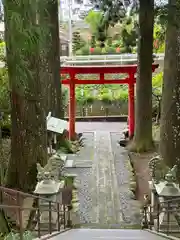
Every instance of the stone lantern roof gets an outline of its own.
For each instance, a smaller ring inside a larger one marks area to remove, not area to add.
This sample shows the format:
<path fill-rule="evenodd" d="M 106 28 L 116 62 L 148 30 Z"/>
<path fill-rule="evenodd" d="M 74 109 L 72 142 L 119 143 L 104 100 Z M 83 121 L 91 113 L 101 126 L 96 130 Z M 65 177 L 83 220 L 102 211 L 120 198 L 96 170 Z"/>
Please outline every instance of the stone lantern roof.
<path fill-rule="evenodd" d="M 168 197 L 180 197 L 180 192 L 179 185 L 175 183 L 172 183 L 170 184 L 166 181 L 162 182 L 161 182 L 157 184 L 155 184 L 156 192 L 157 192 L 159 196 Z"/>
<path fill-rule="evenodd" d="M 177 169 L 177 166 L 174 166 L 165 176 L 165 180 L 163 181 L 161 181 L 157 184 L 155 184 L 156 192 L 157 192 L 159 196 L 166 197 L 180 197 L 180 191 L 179 184 L 176 183 L 176 178 L 175 174 Z"/>
<path fill-rule="evenodd" d="M 54 180 L 50 179 L 50 174 L 49 172 L 45 172 L 44 175 L 45 175 L 45 179 L 38 183 L 34 192 L 35 194 L 44 195 L 52 195 L 58 193 L 61 188 L 63 187 L 64 182 L 58 182 Z"/>

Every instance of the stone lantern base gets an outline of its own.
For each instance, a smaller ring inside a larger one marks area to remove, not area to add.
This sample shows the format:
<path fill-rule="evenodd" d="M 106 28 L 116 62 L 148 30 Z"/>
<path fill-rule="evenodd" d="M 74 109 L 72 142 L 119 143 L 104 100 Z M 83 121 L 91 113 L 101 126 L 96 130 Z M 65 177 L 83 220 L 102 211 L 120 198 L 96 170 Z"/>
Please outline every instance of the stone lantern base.
<path fill-rule="evenodd" d="M 169 213 L 169 220 L 168 217 L 168 213 L 166 212 L 162 212 L 159 216 L 159 231 L 162 232 L 166 233 L 168 231 L 170 233 L 175 233 L 180 232 L 180 229 L 177 221 L 174 215 L 174 213 Z M 155 230 L 158 230 L 158 223 L 156 218 L 154 221 L 154 224 Z"/>

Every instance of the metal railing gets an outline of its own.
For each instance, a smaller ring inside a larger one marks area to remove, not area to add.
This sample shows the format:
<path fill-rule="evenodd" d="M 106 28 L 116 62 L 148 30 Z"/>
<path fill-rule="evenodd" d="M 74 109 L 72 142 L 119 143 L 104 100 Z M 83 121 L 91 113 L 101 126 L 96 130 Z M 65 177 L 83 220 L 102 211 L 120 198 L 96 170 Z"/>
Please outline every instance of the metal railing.
<path fill-rule="evenodd" d="M 62 66 L 72 66 L 76 65 L 77 66 L 81 65 L 85 66 L 90 65 L 122 65 L 137 64 L 137 54 L 121 54 L 117 55 L 94 55 L 76 56 L 63 56 L 59 59 L 61 59 Z M 154 54 L 154 61 L 158 62 L 164 60 L 164 54 Z"/>
<path fill-rule="evenodd" d="M 151 206 L 151 204 L 145 205 L 143 211 L 143 215 L 142 228 L 144 229 L 148 229 L 161 233 L 163 233 L 169 236 L 177 236 L 179 233 L 178 237 L 180 237 L 180 198 L 175 198 L 169 200 L 158 202 L 154 205 L 156 206 Z M 162 220 L 162 215 L 163 215 L 165 214 L 164 218 L 163 219 L 163 223 L 161 222 Z M 172 219 L 176 220 L 176 224 L 174 226 L 174 223 Z"/>
<path fill-rule="evenodd" d="M 19 191 L 14 190 L 0 186 L 0 215 L 2 213 L 8 223 L 17 234 L 18 232 L 21 240 L 23 240 L 25 231 L 31 231 L 34 236 L 43 239 L 48 239 L 53 236 L 60 234 L 61 230 L 68 229 L 72 227 L 70 209 L 71 211 L 72 188 L 65 187 L 64 189 L 61 189 L 62 193 L 62 197 L 61 201 L 57 200 L 58 201 L 53 201 L 47 198 L 41 197 L 34 194 L 30 194 Z M 41 215 L 43 212 L 47 212 L 48 219 L 48 223 L 46 228 L 42 228 L 41 223 Z M 57 218 L 56 223 L 54 226 L 53 217 L 54 212 Z M 43 201 L 46 205 L 46 209 L 39 204 Z M 24 204 L 25 200 L 29 200 L 31 202 L 28 206 L 28 203 Z"/>
<path fill-rule="evenodd" d="M 112 55 L 91 55 L 73 56 L 60 56 L 61 62 L 74 61 L 87 61 L 92 60 L 96 61 L 99 60 L 104 61 L 113 60 L 126 61 L 133 60 L 137 61 L 137 54 L 116 54 Z M 158 54 L 153 54 L 153 55 L 156 60 L 160 60 L 164 59 L 164 53 L 160 53 Z"/>

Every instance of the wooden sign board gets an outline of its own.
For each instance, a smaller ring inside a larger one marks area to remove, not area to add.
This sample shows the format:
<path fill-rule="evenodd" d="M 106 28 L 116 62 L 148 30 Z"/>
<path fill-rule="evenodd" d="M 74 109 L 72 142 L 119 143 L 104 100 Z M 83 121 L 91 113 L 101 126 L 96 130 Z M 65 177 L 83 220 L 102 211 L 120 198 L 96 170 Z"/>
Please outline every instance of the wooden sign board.
<path fill-rule="evenodd" d="M 68 128 L 68 122 L 64 120 L 49 116 L 48 118 L 47 116 L 47 130 L 53 132 L 61 134 L 65 131 L 63 130 L 67 130 Z"/>

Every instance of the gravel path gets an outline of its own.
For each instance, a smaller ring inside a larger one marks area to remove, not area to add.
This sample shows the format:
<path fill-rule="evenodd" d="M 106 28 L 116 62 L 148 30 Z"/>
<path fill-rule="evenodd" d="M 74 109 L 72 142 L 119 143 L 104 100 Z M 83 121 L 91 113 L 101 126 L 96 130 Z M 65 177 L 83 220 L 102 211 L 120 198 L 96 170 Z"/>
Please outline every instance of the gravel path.
<path fill-rule="evenodd" d="M 128 157 L 127 152 L 124 148 L 120 147 L 117 143 L 117 141 L 121 138 L 121 134 L 119 133 L 110 133 L 111 137 L 111 144 L 113 151 L 114 159 L 115 171 L 116 177 L 118 182 L 119 196 L 123 218 L 124 223 L 129 224 L 139 224 L 140 222 L 140 212 L 139 210 L 140 204 L 139 202 L 132 199 L 132 194 L 130 190 L 129 189 L 129 185 L 130 173 L 127 166 L 128 166 Z"/>
<path fill-rule="evenodd" d="M 86 227 L 113 228 L 120 228 L 129 225 L 139 224 L 139 204 L 135 201 L 131 199 L 132 193 L 128 190 L 129 186 L 129 174 L 127 166 L 127 162 L 128 160 L 126 151 L 117 144 L 117 142 L 121 137 L 119 133 L 104 131 L 98 131 L 87 134 L 86 135 L 89 142 L 87 146 L 89 146 L 90 150 L 86 147 L 83 149 L 83 153 L 78 156 L 79 161 L 83 160 L 86 156 L 87 161 L 91 151 L 92 163 L 92 168 L 76 168 L 68 169 L 68 171 L 77 174 L 76 182 L 78 183 L 80 207 L 79 208 L 80 219 L 80 223 Z M 92 148 L 94 153 L 92 156 Z"/>
<path fill-rule="evenodd" d="M 93 207 L 92 202 L 92 198 L 90 190 L 90 183 L 89 179 L 91 178 L 92 174 L 92 169 L 90 168 L 74 168 L 66 170 L 69 173 L 73 173 L 77 174 L 75 181 L 77 183 L 78 187 L 78 195 L 80 206 L 79 204 L 78 214 L 80 218 L 80 223 L 83 224 L 90 224 L 91 222 L 91 218 L 90 214 Z"/>

